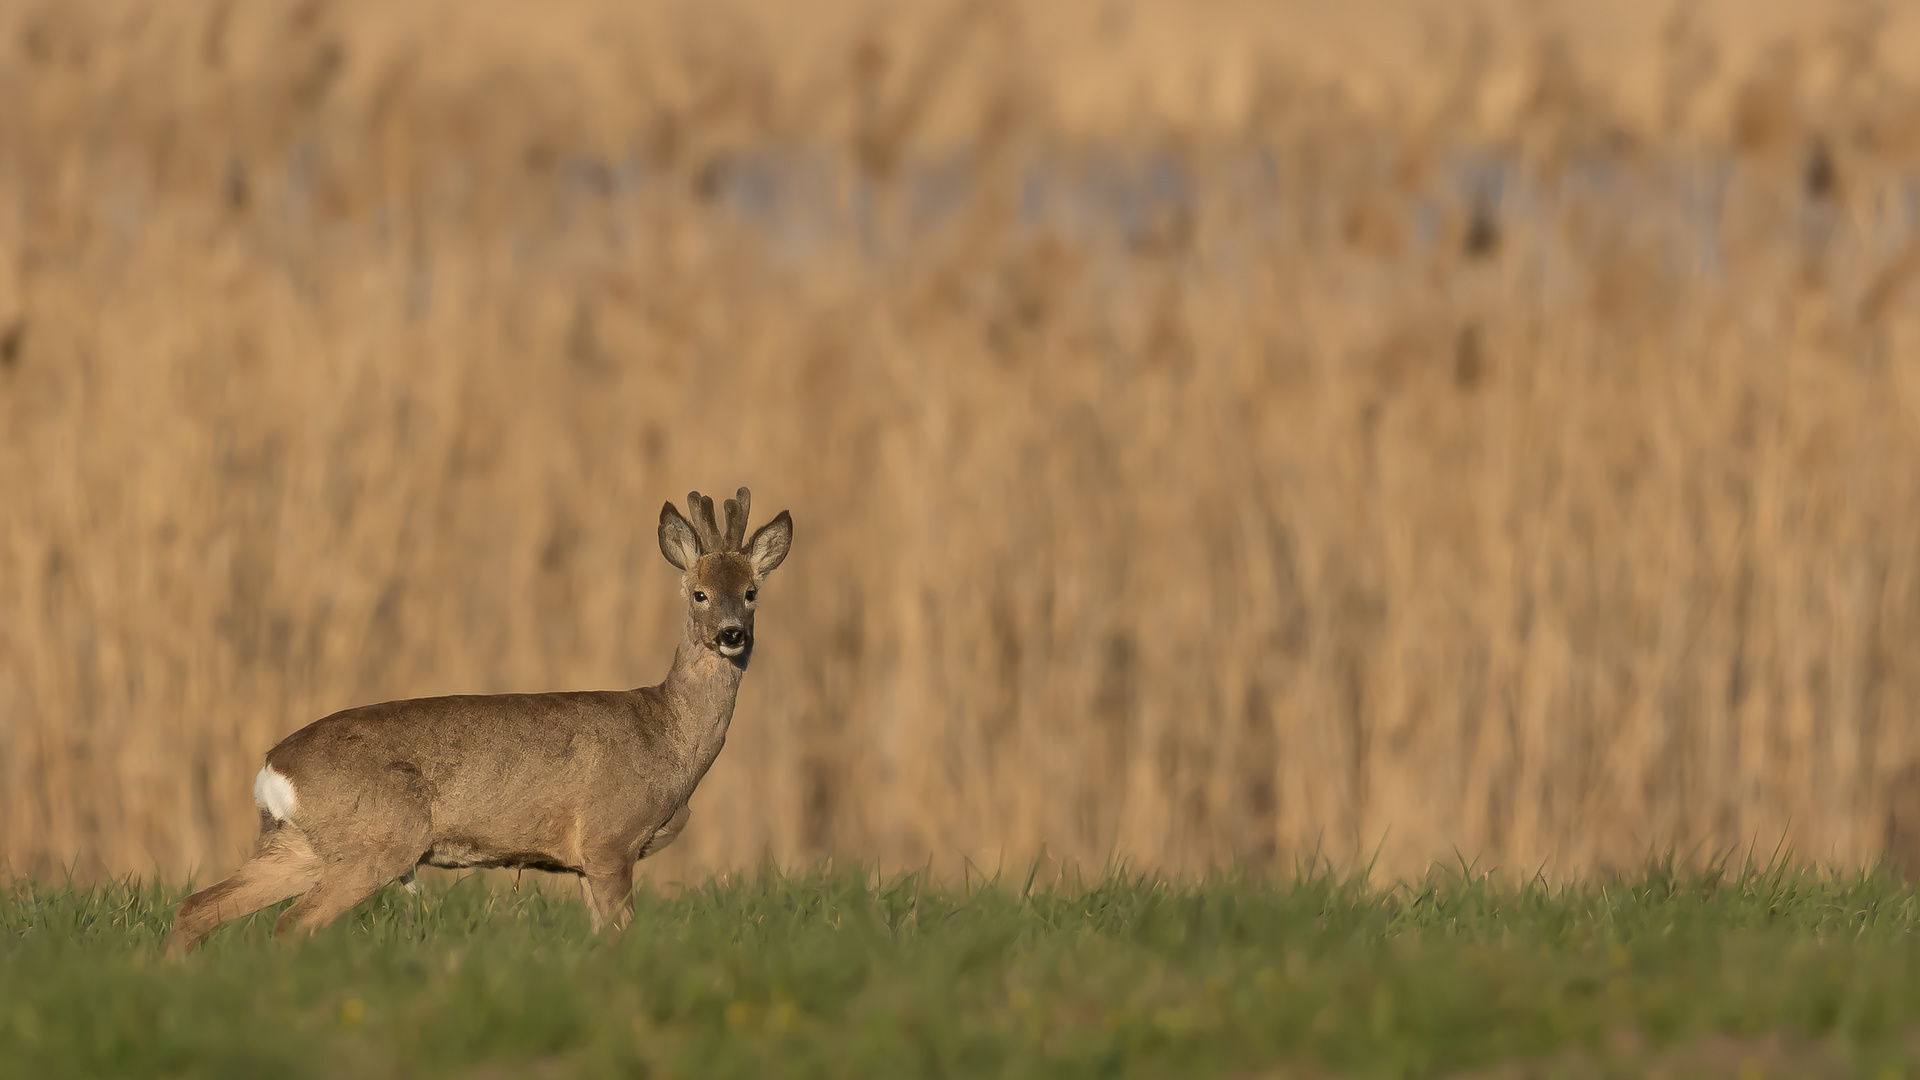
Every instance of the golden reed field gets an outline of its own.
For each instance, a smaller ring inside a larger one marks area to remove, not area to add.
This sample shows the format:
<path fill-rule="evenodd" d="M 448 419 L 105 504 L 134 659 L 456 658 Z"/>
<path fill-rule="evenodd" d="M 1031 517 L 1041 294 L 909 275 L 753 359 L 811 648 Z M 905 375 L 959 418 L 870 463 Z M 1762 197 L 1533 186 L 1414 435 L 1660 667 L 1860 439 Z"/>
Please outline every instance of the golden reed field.
<path fill-rule="evenodd" d="M 1414 874 L 1436 859 L 1563 876 L 1637 862 L 1653 851 L 1920 865 L 1920 10 L 1859 4 L 1298 3 L 968 0 L 914 6 L 570 0 L 550 3 L 0 2 L 0 861 L 26 876 L 223 873 L 250 844 L 252 774 L 280 736 L 336 708 L 407 695 L 643 685 L 664 675 L 682 608 L 653 532 L 662 500 L 750 484 L 759 518 L 790 507 L 797 544 L 769 587 L 732 737 L 656 879 L 837 852 L 889 865 L 1020 866 L 1033 857 L 1187 871 L 1230 862 L 1285 870 L 1312 858 Z"/>

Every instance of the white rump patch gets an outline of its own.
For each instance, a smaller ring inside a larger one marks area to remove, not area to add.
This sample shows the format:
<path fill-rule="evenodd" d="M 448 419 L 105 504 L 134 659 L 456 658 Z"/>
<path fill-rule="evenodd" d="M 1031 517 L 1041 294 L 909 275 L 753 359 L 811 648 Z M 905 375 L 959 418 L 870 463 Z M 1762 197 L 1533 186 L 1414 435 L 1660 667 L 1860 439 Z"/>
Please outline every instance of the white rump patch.
<path fill-rule="evenodd" d="M 257 775 L 254 785 L 254 798 L 257 805 L 277 820 L 288 821 L 295 811 L 297 804 L 294 788 L 289 779 L 269 766 L 263 766 Z"/>

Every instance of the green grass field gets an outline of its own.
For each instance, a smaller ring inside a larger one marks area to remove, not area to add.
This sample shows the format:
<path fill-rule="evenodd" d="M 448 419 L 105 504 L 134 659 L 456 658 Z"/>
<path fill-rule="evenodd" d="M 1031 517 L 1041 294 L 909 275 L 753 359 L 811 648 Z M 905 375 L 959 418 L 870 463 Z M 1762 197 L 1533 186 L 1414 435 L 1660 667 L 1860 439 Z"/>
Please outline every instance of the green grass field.
<path fill-rule="evenodd" d="M 90 889 L 18 884 L 0 894 L 0 1075 L 29 1077 L 1040 1076 L 1908 1076 L 1920 1056 L 1920 896 L 1887 876 L 1828 877 L 1790 870 L 1678 874 L 1656 867 L 1639 876 L 1559 888 L 1453 873 L 1390 889 L 1371 889 L 1328 875 L 1173 883 L 1116 875 L 1095 882 L 941 884 L 918 874 L 882 880 L 858 868 L 819 868 L 790 875 L 767 871 L 672 893 L 639 892 L 634 926 L 621 938 L 595 939 L 571 894 L 499 890 L 476 879 L 426 888 L 418 898 L 390 888 L 309 943 L 282 947 L 271 939 L 272 910 L 228 926 L 183 964 L 158 954 L 177 890 L 119 885 Z"/>

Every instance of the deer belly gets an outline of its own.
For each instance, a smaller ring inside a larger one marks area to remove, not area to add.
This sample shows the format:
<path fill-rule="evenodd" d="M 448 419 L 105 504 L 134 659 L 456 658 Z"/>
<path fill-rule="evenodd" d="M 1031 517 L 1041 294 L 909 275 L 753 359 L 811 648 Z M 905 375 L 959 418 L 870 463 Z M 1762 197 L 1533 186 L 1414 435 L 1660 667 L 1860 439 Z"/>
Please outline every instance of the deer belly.
<path fill-rule="evenodd" d="M 435 842 L 419 862 L 433 867 L 447 869 L 492 868 L 516 868 L 533 869 L 557 873 L 580 873 L 579 867 L 568 866 L 552 853 L 539 851 L 506 851 L 494 850 L 462 839 L 444 839 Z"/>

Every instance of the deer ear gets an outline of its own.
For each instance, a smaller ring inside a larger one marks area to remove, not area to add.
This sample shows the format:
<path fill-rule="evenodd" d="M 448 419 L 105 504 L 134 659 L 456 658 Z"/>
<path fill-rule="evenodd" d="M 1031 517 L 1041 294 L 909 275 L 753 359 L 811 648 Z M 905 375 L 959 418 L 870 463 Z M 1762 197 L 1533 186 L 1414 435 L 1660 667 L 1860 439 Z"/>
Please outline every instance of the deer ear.
<path fill-rule="evenodd" d="M 694 528 L 670 501 L 663 506 L 659 520 L 658 535 L 661 552 L 670 564 L 684 571 L 699 559 L 699 548 Z"/>
<path fill-rule="evenodd" d="M 745 546 L 745 551 L 757 577 L 764 578 L 784 560 L 790 548 L 792 537 L 792 520 L 789 513 L 784 510 L 771 521 L 759 528 Z"/>

